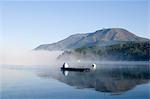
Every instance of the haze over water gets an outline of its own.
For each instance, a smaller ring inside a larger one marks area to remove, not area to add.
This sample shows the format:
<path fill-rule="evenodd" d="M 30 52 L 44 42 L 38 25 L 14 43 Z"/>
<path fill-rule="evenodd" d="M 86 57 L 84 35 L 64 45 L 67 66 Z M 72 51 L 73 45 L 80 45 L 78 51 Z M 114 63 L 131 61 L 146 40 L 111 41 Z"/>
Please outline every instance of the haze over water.
<path fill-rule="evenodd" d="M 149 84 L 150 77 L 149 66 L 149 62 L 122 62 L 124 63 L 118 62 L 101 62 L 97 63 L 97 68 L 95 71 L 83 72 L 73 72 L 69 71 L 65 73 L 67 71 L 61 71 L 60 68 L 60 63 L 55 66 L 50 65 L 36 66 L 29 66 L 1 65 L 2 82 L 1 83 L 1 98 L 4 99 L 44 99 L 48 99 L 53 97 L 53 99 L 65 99 L 69 97 L 71 99 L 100 99 L 98 98 L 107 99 L 117 99 L 115 98 L 124 99 L 134 99 L 132 98 L 141 99 L 146 99 L 150 98 L 149 94 L 150 82 Z M 89 62 L 87 63 L 83 62 L 85 63 L 80 63 L 79 62 L 78 67 L 85 66 L 90 67 L 91 64 Z"/>
<path fill-rule="evenodd" d="M 84 72 L 62 71 L 60 68 L 65 61 L 57 61 L 57 57 L 63 52 L 61 51 L 33 51 L 33 49 L 42 44 L 47 44 L 54 43 L 58 41 L 62 40 L 71 35 L 78 33 L 92 33 L 97 30 L 105 28 L 122 28 L 126 29 L 130 31 L 136 35 L 142 37 L 150 38 L 149 19 L 149 6 L 150 2 L 147 0 L 128 0 L 118 1 L 111 0 L 105 1 L 101 0 L 97 1 L 93 0 L 62 1 L 56 0 L 57 1 L 49 0 L 44 1 L 34 0 L 1 0 L 0 3 L 0 63 L 0 99 L 69 99 L 138 99 L 150 99 L 150 62 L 140 61 L 109 61 L 106 59 L 105 61 L 85 60 L 86 59 L 66 61 L 70 67 L 90 68 L 94 62 L 97 66 L 96 70 Z M 137 53 L 139 51 L 136 49 Z"/>

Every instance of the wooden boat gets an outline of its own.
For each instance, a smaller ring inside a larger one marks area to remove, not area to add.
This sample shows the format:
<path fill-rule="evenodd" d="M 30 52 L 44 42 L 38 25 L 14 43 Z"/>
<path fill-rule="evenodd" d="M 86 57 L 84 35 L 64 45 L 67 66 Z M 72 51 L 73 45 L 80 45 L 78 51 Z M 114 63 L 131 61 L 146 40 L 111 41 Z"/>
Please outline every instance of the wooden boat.
<path fill-rule="evenodd" d="M 61 70 L 72 71 L 78 71 L 82 72 L 86 71 L 95 70 L 96 68 L 96 64 L 92 64 L 92 67 L 94 68 L 76 68 L 68 67 L 70 66 L 66 63 L 65 62 L 61 68 Z"/>
<path fill-rule="evenodd" d="M 92 69 L 88 68 L 65 68 L 61 67 L 61 70 L 74 71 L 81 71 L 79 72 L 89 71 Z"/>

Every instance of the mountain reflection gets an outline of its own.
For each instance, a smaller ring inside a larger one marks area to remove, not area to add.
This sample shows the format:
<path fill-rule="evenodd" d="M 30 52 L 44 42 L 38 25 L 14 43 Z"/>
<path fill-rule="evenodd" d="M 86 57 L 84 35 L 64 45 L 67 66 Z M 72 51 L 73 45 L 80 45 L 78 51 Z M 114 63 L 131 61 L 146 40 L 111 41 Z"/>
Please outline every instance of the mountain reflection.
<path fill-rule="evenodd" d="M 130 90 L 134 88 L 135 86 L 149 82 L 150 78 L 149 64 L 147 65 L 142 65 L 134 66 L 126 65 L 128 66 L 116 65 L 101 65 L 97 67 L 100 67 L 95 70 L 96 71 L 83 72 L 65 71 L 56 70 L 55 71 L 46 71 L 40 72 L 39 71 L 38 76 L 47 78 L 51 77 L 58 80 L 58 81 L 62 82 L 79 89 L 89 88 L 93 90 L 93 89 L 97 91 L 102 92 L 110 93 L 114 95 L 117 95 Z"/>

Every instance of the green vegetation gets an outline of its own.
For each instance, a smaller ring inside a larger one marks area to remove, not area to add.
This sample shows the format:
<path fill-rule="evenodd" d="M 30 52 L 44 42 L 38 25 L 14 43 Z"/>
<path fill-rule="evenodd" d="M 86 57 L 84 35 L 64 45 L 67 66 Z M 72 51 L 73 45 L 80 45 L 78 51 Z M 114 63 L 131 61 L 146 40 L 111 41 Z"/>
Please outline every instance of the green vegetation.
<path fill-rule="evenodd" d="M 103 60 L 124 60 L 135 61 L 133 60 L 140 61 L 149 61 L 150 59 L 150 43 L 148 42 L 127 42 L 123 44 L 118 44 L 110 46 L 104 47 L 95 46 L 89 47 L 86 46 L 72 50 L 73 51 L 68 51 L 64 52 L 62 56 L 68 56 L 68 55 L 70 56 L 68 57 L 73 56 L 77 57 L 77 59 L 86 59 Z"/>
<path fill-rule="evenodd" d="M 98 59 L 104 58 L 112 60 L 136 60 L 141 61 L 139 60 L 144 61 L 142 60 L 148 61 L 150 58 L 150 43 L 148 42 L 129 42 L 127 43 L 114 45 L 106 47 L 93 46 L 91 47 L 84 47 L 76 49 L 75 48 L 75 52 L 79 53 L 85 56 L 87 55 L 88 57 L 89 55 L 93 56 L 93 55 L 97 57 L 95 58 L 100 58 Z"/>

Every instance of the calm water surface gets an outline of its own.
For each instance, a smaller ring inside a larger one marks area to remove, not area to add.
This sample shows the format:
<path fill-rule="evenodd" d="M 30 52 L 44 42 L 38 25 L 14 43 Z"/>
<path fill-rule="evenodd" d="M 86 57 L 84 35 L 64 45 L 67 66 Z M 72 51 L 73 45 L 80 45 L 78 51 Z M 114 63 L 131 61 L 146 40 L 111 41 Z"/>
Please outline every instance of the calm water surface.
<path fill-rule="evenodd" d="M 150 82 L 149 84 L 150 76 L 150 67 L 148 62 L 141 62 L 137 63 L 137 62 L 133 63 L 127 62 L 129 63 L 97 63 L 97 69 L 94 71 L 85 72 L 81 72 L 61 71 L 59 67 L 60 66 L 55 66 L 57 68 L 52 68 L 53 66 L 42 66 L 38 67 L 32 66 L 34 67 L 28 66 L 8 66 L 10 65 L 4 66 L 2 65 L 0 70 L 1 74 L 0 97 L 2 99 L 150 99 Z M 77 66 L 81 67 L 83 66 L 88 67 L 91 65 L 88 63 L 83 63 L 81 64 L 70 65 L 73 66 Z"/>

